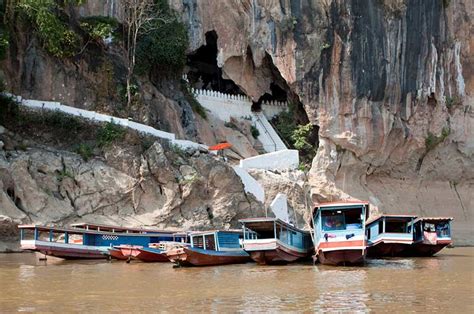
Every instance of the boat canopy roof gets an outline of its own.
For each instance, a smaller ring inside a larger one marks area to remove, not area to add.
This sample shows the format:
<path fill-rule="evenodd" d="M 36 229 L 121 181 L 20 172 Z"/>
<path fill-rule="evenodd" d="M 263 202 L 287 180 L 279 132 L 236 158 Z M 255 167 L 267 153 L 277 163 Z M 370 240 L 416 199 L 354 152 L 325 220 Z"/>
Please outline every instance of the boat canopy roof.
<path fill-rule="evenodd" d="M 56 232 L 66 232 L 69 234 L 125 234 L 128 236 L 142 236 L 146 235 L 151 236 L 155 235 L 158 236 L 165 236 L 163 235 L 173 236 L 174 232 L 170 231 L 163 231 L 155 232 L 152 230 L 145 230 L 142 232 L 134 231 L 136 232 L 127 232 L 128 228 L 124 228 L 112 229 L 106 229 L 106 228 L 98 230 L 99 229 L 89 229 L 73 227 L 68 228 L 66 227 L 56 227 L 36 225 L 19 225 L 18 228 L 20 229 L 33 230 L 35 229 L 39 231 L 47 232 L 51 231 Z"/>
<path fill-rule="evenodd" d="M 291 230 L 298 232 L 304 233 L 308 233 L 310 232 L 298 228 L 278 218 L 266 217 L 260 218 L 252 218 L 242 219 L 238 221 L 246 226 L 249 229 L 256 232 L 269 231 L 274 229 L 274 225 L 275 223 L 283 226 Z"/>
<path fill-rule="evenodd" d="M 449 221 L 453 220 L 453 217 L 419 217 L 413 222 L 415 223 L 421 221 Z"/>
<path fill-rule="evenodd" d="M 366 221 L 366 225 L 368 225 L 384 218 L 388 218 L 391 220 L 397 220 L 406 221 L 408 222 L 417 217 L 418 216 L 412 215 L 405 215 L 399 214 L 401 215 L 395 214 L 382 214 L 370 218 Z"/>
<path fill-rule="evenodd" d="M 314 217 L 315 212 L 319 209 L 323 210 L 326 209 L 335 209 L 338 207 L 350 207 L 365 206 L 369 206 L 369 202 L 367 201 L 351 200 L 341 200 L 343 201 L 331 202 L 319 203 L 315 204 L 315 205 L 312 213 Z M 369 212 L 367 209 L 366 215 L 368 216 Z"/>
<path fill-rule="evenodd" d="M 139 228 L 117 226 L 101 224 L 78 223 L 74 224 L 71 224 L 71 227 L 76 228 L 90 230 L 110 232 L 118 232 L 141 233 L 167 233 L 165 234 L 174 233 L 178 233 L 183 231 L 167 231 L 155 229 Z"/>
<path fill-rule="evenodd" d="M 216 230 L 198 231 L 190 231 L 189 234 L 191 236 L 207 235 L 217 233 L 229 233 L 242 234 L 242 230 L 238 229 L 232 229 L 228 230 Z"/>

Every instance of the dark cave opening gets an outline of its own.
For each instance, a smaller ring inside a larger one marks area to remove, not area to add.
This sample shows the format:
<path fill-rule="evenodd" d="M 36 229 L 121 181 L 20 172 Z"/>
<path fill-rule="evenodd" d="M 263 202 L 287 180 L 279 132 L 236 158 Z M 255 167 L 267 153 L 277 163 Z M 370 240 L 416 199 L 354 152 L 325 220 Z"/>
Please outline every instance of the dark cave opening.
<path fill-rule="evenodd" d="M 205 34 L 206 38 L 206 45 L 202 46 L 193 53 L 187 56 L 187 77 L 189 82 L 194 88 L 211 90 L 229 94 L 244 94 L 240 88 L 231 80 L 223 79 L 222 74 L 222 69 L 218 67 L 217 60 L 218 49 L 217 48 L 217 33 L 214 31 L 210 31 Z"/>

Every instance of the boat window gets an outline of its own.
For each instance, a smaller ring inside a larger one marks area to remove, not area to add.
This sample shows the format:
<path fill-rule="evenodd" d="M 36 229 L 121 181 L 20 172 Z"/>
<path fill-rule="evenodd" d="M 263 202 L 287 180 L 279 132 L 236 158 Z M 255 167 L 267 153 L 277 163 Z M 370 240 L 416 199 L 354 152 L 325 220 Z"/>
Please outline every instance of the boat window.
<path fill-rule="evenodd" d="M 405 233 L 406 231 L 406 223 L 402 221 L 386 221 L 386 225 L 385 230 L 386 233 Z"/>
<path fill-rule="evenodd" d="M 327 231 L 344 230 L 362 229 L 361 209 L 350 209 L 352 210 L 332 211 L 322 211 L 322 222 L 323 230 Z"/>
<path fill-rule="evenodd" d="M 214 235 L 213 234 L 211 235 L 206 235 L 205 238 L 206 250 L 216 250 L 215 239 Z"/>
<path fill-rule="evenodd" d="M 383 229 L 383 220 L 380 220 L 378 224 L 378 231 L 379 231 L 378 233 L 380 234 L 384 232 Z"/>
<path fill-rule="evenodd" d="M 204 248 L 203 243 L 204 245 L 203 238 L 202 236 L 195 236 L 194 238 L 193 236 L 192 246 L 196 248 Z"/>
<path fill-rule="evenodd" d="M 324 212 L 322 216 L 322 221 L 323 229 L 327 231 L 334 230 L 343 230 L 345 229 L 344 218 L 344 214 L 342 213 L 338 214 L 334 212 L 328 212 L 326 216 Z"/>
<path fill-rule="evenodd" d="M 436 225 L 436 232 L 438 237 L 450 237 L 450 233 L 449 224 L 448 222 L 441 222 Z"/>

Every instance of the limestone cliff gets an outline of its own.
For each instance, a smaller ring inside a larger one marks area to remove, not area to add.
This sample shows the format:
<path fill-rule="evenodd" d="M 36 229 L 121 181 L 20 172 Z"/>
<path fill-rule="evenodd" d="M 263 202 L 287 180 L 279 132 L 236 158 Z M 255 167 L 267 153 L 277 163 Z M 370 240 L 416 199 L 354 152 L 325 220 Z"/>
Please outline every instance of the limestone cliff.
<path fill-rule="evenodd" d="M 290 96 L 301 102 L 311 122 L 319 127 L 319 148 L 308 177 L 315 201 L 353 197 L 370 200 L 378 211 L 427 215 L 451 215 L 455 217 L 454 227 L 457 244 L 473 243 L 474 189 L 474 164 L 473 59 L 473 2 L 460 0 L 444 1 L 396 0 L 340 1 L 333 0 L 263 1 L 256 0 L 234 1 L 171 1 L 188 22 L 193 50 L 203 44 L 206 32 L 213 31 L 217 33 L 218 61 L 224 75 L 232 80 L 255 99 L 270 91 L 270 83 L 276 82 L 286 88 Z"/>
<path fill-rule="evenodd" d="M 275 96 L 277 90 L 300 109 L 299 113 L 319 129 L 318 150 L 308 177 L 314 201 L 348 198 L 368 199 L 377 211 L 396 213 L 454 216 L 454 238 L 456 244 L 474 244 L 473 224 L 474 208 L 474 162 L 473 61 L 474 2 L 467 0 L 369 0 L 365 1 L 347 0 L 168 0 L 187 24 L 190 42 L 189 55 L 197 58 L 200 48 L 211 46 L 210 38 L 214 38 L 216 68 L 208 71 L 218 73 L 220 83 L 225 82 L 232 89 L 249 96 L 256 102 L 266 94 Z M 60 61 L 48 56 L 39 48 L 34 37 L 22 35 L 15 38 L 9 57 L 3 67 L 9 88 L 15 93 L 31 98 L 63 101 L 70 105 L 113 112 L 118 100 L 102 91 L 123 79 L 124 71 L 119 50 L 111 46 L 99 60 L 94 50 L 89 50 L 77 60 Z M 135 119 L 188 138 L 203 142 L 217 140 L 224 126 L 214 127 L 194 113 L 174 81 L 155 84 L 145 79 L 139 82 L 143 106 L 126 113 Z M 90 0 L 70 15 L 112 15 L 120 19 L 119 0 L 96 1 Z M 7 170 L 33 152 L 22 152 L 9 158 Z M 107 77 L 107 68 L 113 68 L 114 78 Z M 295 192 L 295 198 L 304 199 L 301 193 Z M 157 218 L 156 223 L 166 223 L 171 216 L 162 221 Z"/>

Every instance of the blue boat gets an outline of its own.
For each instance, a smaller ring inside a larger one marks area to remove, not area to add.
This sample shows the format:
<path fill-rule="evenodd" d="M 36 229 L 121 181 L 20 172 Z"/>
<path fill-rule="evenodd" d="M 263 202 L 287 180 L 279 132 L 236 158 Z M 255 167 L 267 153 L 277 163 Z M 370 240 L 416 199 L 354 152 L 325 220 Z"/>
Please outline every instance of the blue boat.
<path fill-rule="evenodd" d="M 314 235 L 313 239 L 315 248 L 315 252 L 314 261 L 318 260 L 321 264 L 338 265 L 347 265 L 364 263 L 366 254 L 367 241 L 365 231 L 365 224 L 369 211 L 369 203 L 356 200 L 316 204 L 313 213 L 312 225 L 314 229 Z"/>
<path fill-rule="evenodd" d="M 368 242 L 367 255 L 370 257 L 386 257 L 403 256 L 412 246 L 414 238 L 414 230 L 412 226 L 417 216 L 409 215 L 379 215 L 366 221 L 366 231 Z"/>
<path fill-rule="evenodd" d="M 181 266 L 205 266 L 231 264 L 245 263 L 251 260 L 248 253 L 241 248 L 242 231 L 230 230 L 225 231 L 215 230 L 215 231 L 195 232 L 189 233 L 190 241 L 190 246 L 184 246 L 166 251 L 166 254 L 171 261 Z"/>
<path fill-rule="evenodd" d="M 152 243 L 156 243 L 162 241 L 175 241 L 174 232 L 158 230 L 137 228 L 127 228 L 115 226 L 82 223 L 73 225 L 67 228 L 62 228 L 33 225 L 19 225 L 20 232 L 21 249 L 39 252 L 45 255 L 66 259 L 100 259 L 109 257 L 109 249 L 117 246 L 126 245 L 143 247 L 147 247 Z"/>
<path fill-rule="evenodd" d="M 298 228 L 277 218 L 250 218 L 238 220 L 243 226 L 244 237 L 243 242 L 243 249 L 248 252 L 253 260 L 259 264 L 283 264 L 310 257 L 313 250 L 313 244 L 311 240 L 310 232 Z"/>

